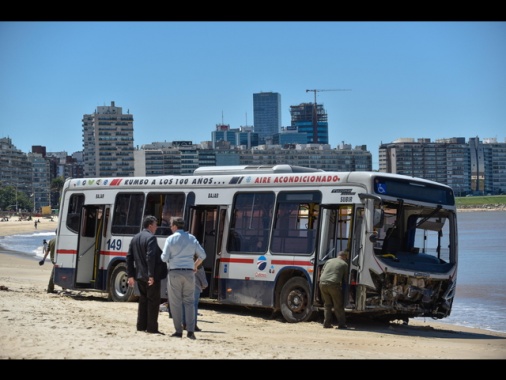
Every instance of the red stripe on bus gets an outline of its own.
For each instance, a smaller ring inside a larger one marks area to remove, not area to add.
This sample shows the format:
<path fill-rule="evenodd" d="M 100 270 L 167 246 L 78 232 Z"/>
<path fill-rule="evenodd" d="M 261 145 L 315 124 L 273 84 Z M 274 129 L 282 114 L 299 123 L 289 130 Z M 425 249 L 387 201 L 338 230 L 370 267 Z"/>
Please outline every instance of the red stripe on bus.
<path fill-rule="evenodd" d="M 100 255 L 107 256 L 117 256 L 126 257 L 127 253 L 128 252 L 108 251 L 100 251 Z M 57 254 L 70 254 L 74 255 L 77 254 L 77 250 L 59 249 L 57 250 Z"/>
<path fill-rule="evenodd" d="M 308 266 L 313 266 L 313 265 L 310 261 L 306 261 L 286 260 L 271 260 L 271 263 L 274 265 L 289 265 Z"/>
<path fill-rule="evenodd" d="M 254 260 L 252 259 L 248 259 L 230 258 L 221 258 L 220 262 L 223 263 L 243 263 L 250 264 L 254 263 Z"/>
<path fill-rule="evenodd" d="M 74 255 L 78 252 L 75 250 L 59 249 L 57 250 L 57 254 L 74 254 Z"/>
<path fill-rule="evenodd" d="M 109 251 L 100 251 L 100 254 L 106 256 L 119 256 L 126 257 L 127 253 L 127 252 Z"/>

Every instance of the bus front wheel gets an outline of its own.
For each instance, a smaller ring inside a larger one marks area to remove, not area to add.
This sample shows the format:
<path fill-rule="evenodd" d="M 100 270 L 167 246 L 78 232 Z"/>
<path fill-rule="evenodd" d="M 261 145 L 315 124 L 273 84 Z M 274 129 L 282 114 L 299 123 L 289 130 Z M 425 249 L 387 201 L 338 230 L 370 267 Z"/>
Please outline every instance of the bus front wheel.
<path fill-rule="evenodd" d="M 119 263 L 113 270 L 110 278 L 109 289 L 109 299 L 115 302 L 130 302 L 139 300 L 137 295 L 136 297 L 133 287 L 129 287 L 128 282 L 126 267 L 126 263 Z"/>
<path fill-rule="evenodd" d="M 282 287 L 280 295 L 280 307 L 281 313 L 285 320 L 290 323 L 305 322 L 311 320 L 314 314 L 310 301 L 310 290 L 308 282 L 303 277 L 294 277 L 287 281 Z"/>

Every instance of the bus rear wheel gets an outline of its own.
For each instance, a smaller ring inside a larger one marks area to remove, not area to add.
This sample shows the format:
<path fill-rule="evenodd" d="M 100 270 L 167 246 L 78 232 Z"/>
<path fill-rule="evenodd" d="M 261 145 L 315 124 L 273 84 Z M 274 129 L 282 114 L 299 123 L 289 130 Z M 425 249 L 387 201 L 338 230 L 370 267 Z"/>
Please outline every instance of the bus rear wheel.
<path fill-rule="evenodd" d="M 282 287 L 280 295 L 280 309 L 282 315 L 287 322 L 292 323 L 305 322 L 311 320 L 314 315 L 310 302 L 310 290 L 308 282 L 303 277 L 294 277 L 287 281 Z"/>
<path fill-rule="evenodd" d="M 131 302 L 139 300 L 137 295 L 136 297 L 133 287 L 129 287 L 128 282 L 126 267 L 126 263 L 119 263 L 113 270 L 110 278 L 109 287 L 109 299 L 115 302 Z"/>

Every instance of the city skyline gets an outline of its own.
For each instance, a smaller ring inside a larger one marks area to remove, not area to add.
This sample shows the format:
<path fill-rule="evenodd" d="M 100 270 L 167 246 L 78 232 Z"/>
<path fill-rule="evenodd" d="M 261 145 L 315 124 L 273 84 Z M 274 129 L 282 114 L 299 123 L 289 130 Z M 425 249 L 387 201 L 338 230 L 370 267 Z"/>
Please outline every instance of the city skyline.
<path fill-rule="evenodd" d="M 343 142 L 352 146 L 366 145 L 373 157 L 373 170 L 378 168 L 378 149 L 381 144 L 408 137 L 437 139 L 456 137 L 496 138 L 498 142 L 504 142 L 506 111 L 506 47 L 503 42 L 506 26 L 505 22 L 0 22 L 0 50 L 4 58 L 0 71 L 0 80 L 3 90 L 0 100 L 0 137 L 9 137 L 17 148 L 29 153 L 32 146 L 45 146 L 49 152 L 67 151 L 69 155 L 82 149 L 82 117 L 113 101 L 134 116 L 134 147 L 159 141 L 190 140 L 196 144 L 210 139 L 215 126 L 222 123 L 234 128 L 253 125 L 253 93 L 276 92 L 281 95 L 282 127 L 290 126 L 290 106 L 314 101 L 314 94 L 307 89 L 351 89 L 345 92 L 317 92 L 317 103 L 323 105 L 328 115 L 330 145 L 334 148 Z"/>

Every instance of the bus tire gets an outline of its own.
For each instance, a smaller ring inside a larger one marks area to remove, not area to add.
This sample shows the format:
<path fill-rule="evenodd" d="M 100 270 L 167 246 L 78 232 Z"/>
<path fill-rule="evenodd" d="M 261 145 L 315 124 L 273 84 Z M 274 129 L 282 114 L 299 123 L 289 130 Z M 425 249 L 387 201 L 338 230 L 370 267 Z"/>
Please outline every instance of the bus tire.
<path fill-rule="evenodd" d="M 314 315 L 310 300 L 310 288 L 307 280 L 301 277 L 295 277 L 288 280 L 282 287 L 280 295 L 280 307 L 281 313 L 285 320 L 290 323 L 306 322 L 312 319 Z"/>
<path fill-rule="evenodd" d="M 115 266 L 111 274 L 109 282 L 109 299 L 115 302 L 130 302 L 137 301 L 139 297 L 134 294 L 134 287 L 129 287 L 128 283 L 126 263 L 120 263 Z"/>

